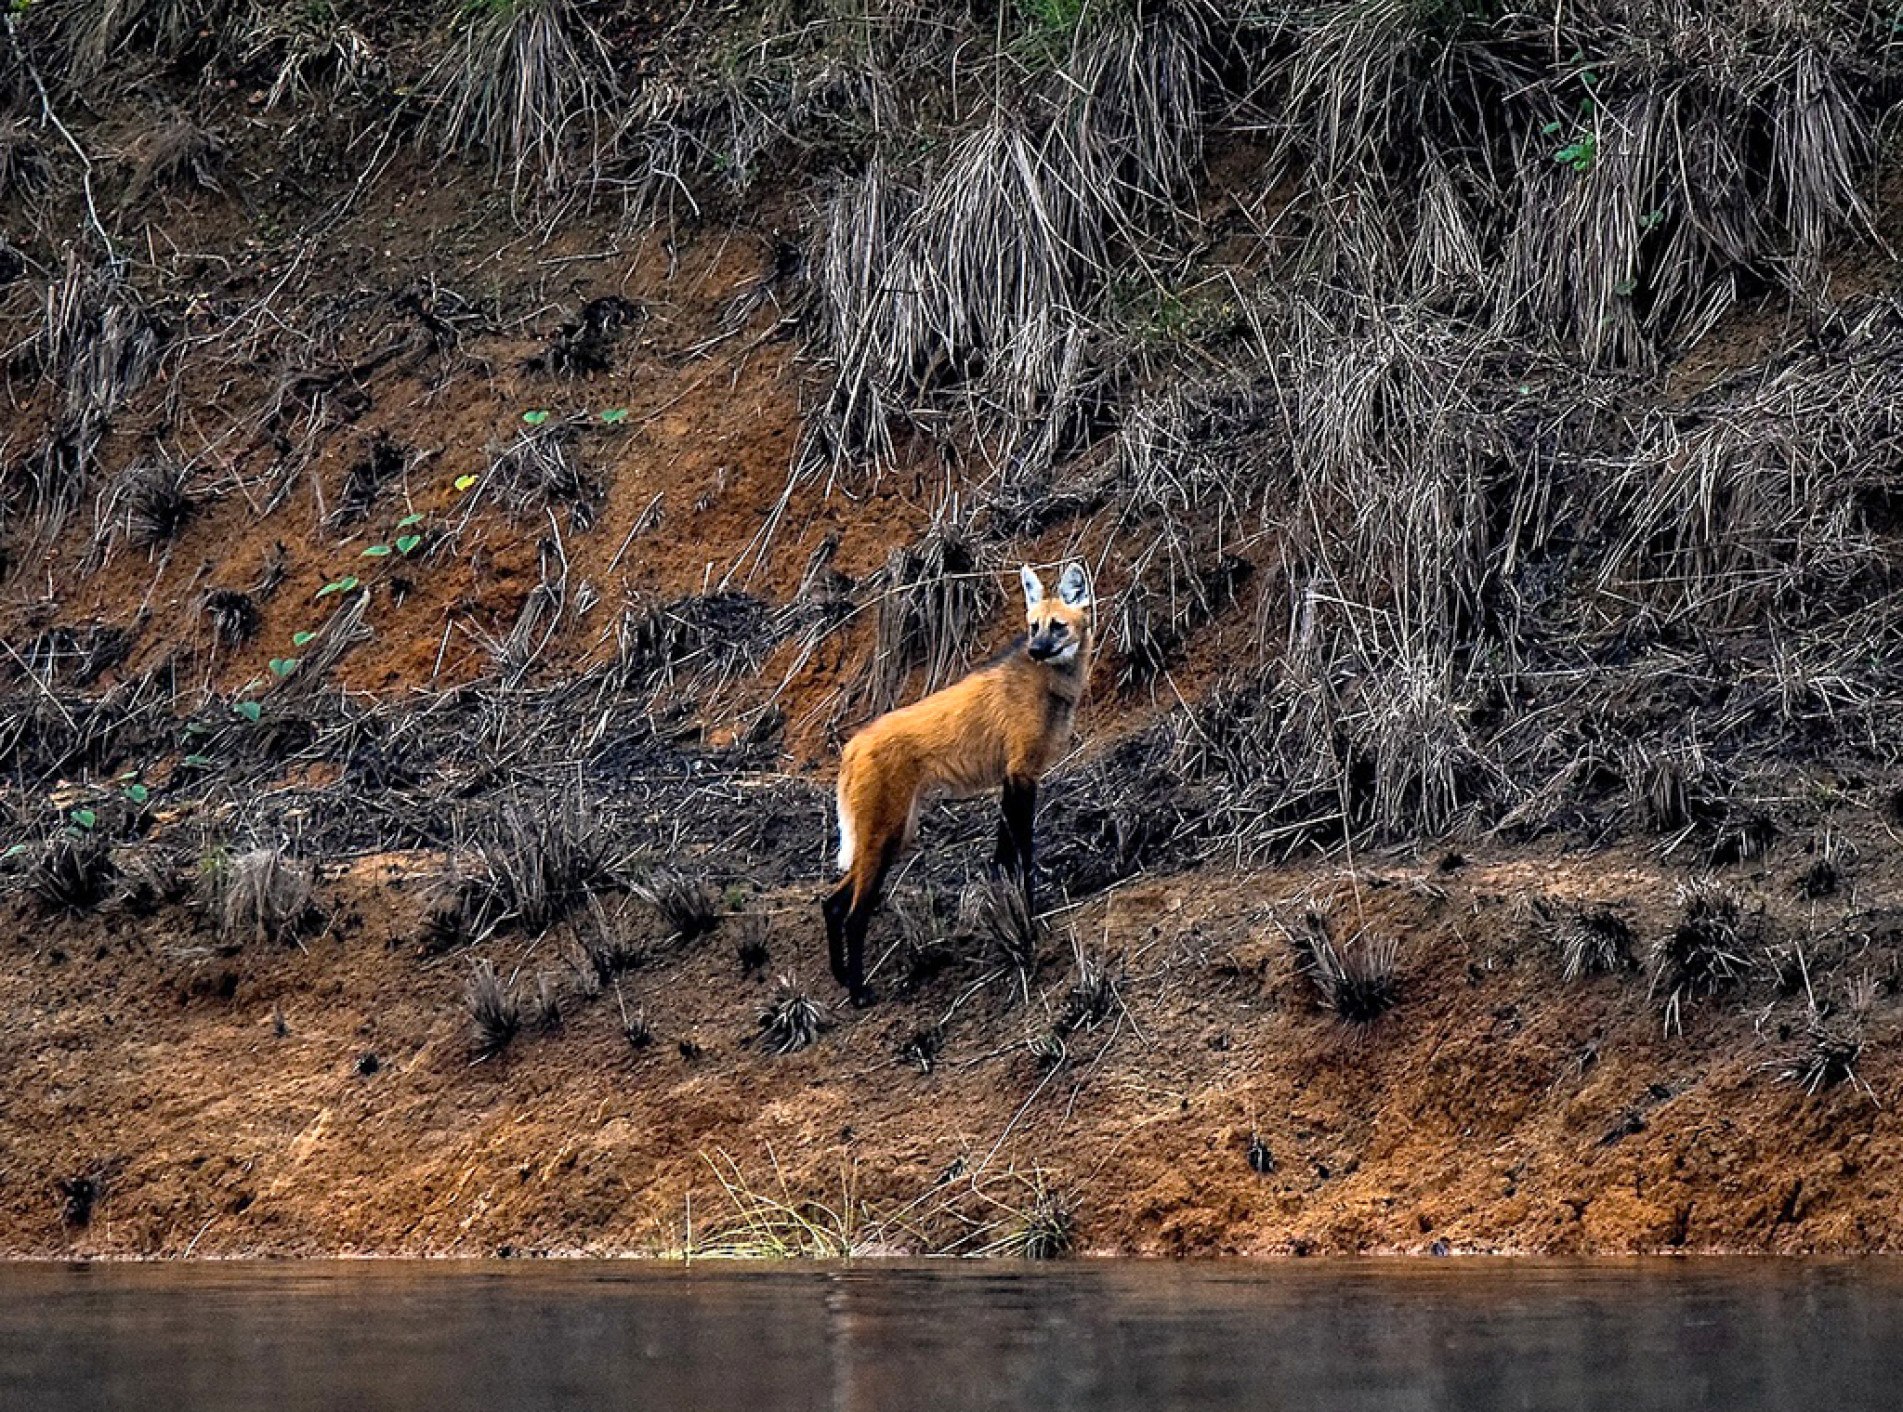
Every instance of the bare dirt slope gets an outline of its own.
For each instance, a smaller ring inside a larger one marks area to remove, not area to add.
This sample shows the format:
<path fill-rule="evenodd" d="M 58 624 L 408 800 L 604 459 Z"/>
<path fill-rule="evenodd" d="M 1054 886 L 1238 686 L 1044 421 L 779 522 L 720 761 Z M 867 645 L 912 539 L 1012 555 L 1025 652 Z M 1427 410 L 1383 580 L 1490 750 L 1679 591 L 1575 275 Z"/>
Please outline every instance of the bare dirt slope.
<path fill-rule="evenodd" d="M 779 1055 L 758 1021 L 780 972 L 814 970 L 819 939 L 805 891 L 764 896 L 770 958 L 750 971 L 736 957 L 736 919 L 694 944 L 666 943 L 602 994 L 582 999 L 556 937 L 521 953 L 525 991 L 544 978 L 562 997 L 560 1022 L 473 1062 L 462 957 L 418 958 L 415 859 L 367 859 L 324 884 L 332 925 L 300 950 L 218 949 L 182 914 L 84 927 L 10 915 L 35 942 L 0 982 L 8 1089 L 0 1132 L 0 1228 L 11 1251 L 34 1255 L 635 1253 L 796 1248 L 818 1253 L 1009 1249 L 1061 1229 L 1083 1250 L 1180 1254 L 1387 1251 L 1896 1250 L 1899 1167 L 1894 1023 L 1886 1000 L 1850 1081 L 1813 1094 L 1784 1074 L 1818 1060 L 1798 979 L 1746 981 L 1717 998 L 1687 999 L 1676 1035 L 1637 969 L 1562 981 L 1567 923 L 1578 907 L 1607 908 L 1645 938 L 1677 925 L 1684 909 L 1653 860 L 1625 852 L 1586 857 L 1543 851 L 1135 882 L 1058 919 L 1028 980 L 977 945 L 935 964 L 893 949 L 874 978 L 897 996 L 869 1012 L 835 1011 L 811 1047 Z M 1777 857 L 1736 885 L 1768 907 L 1743 949 L 1829 933 L 1888 995 L 1903 964 L 1895 869 L 1870 868 L 1826 903 L 1794 902 L 1789 878 L 1809 860 Z M 1294 944 L 1315 916 L 1399 941 L 1395 1006 L 1371 1024 L 1349 1024 L 1317 1004 Z M 643 1017 L 647 1042 L 634 1049 L 622 1031 L 626 1014 Z"/>

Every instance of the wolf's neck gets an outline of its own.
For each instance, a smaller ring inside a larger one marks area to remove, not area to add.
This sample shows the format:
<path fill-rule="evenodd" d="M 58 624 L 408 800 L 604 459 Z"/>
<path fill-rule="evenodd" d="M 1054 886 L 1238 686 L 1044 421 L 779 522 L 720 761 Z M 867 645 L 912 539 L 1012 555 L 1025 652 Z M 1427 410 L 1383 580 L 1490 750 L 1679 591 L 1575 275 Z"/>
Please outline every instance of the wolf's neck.
<path fill-rule="evenodd" d="M 1093 644 L 1087 639 L 1071 658 L 1061 663 L 1045 663 L 1050 692 L 1068 704 L 1073 705 L 1080 699 L 1088 673 Z"/>

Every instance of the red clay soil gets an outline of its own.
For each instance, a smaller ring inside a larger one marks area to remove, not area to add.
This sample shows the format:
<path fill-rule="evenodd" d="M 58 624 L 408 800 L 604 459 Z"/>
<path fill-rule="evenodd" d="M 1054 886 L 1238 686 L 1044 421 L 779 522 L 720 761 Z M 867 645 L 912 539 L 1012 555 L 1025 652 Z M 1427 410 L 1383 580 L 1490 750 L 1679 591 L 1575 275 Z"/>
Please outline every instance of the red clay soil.
<path fill-rule="evenodd" d="M 754 897 L 773 956 L 750 976 L 736 958 L 737 917 L 693 944 L 659 943 L 654 960 L 590 999 L 562 934 L 481 948 L 528 995 L 545 979 L 562 1018 L 477 1061 L 464 995 L 474 956 L 422 954 L 420 859 L 383 858 L 324 884 L 332 929 L 306 946 L 222 948 L 185 908 L 148 920 L 59 921 L 17 909 L 2 924 L 18 941 L 0 983 L 0 1252 L 51 1257 L 304 1255 L 653 1254 L 762 1245 L 824 1228 L 864 1252 L 1009 1248 L 1041 1212 L 1092 1253 L 1867 1251 L 1903 1249 L 1895 1000 L 1874 1000 L 1855 1077 L 1809 1092 L 1781 1071 L 1806 1052 L 1805 1001 L 1763 978 L 1685 1006 L 1682 1034 L 1667 1035 L 1643 968 L 1564 981 L 1556 935 L 1576 905 L 1610 905 L 1632 924 L 1640 953 L 1679 916 L 1673 882 L 1647 855 L 1535 852 L 1137 881 L 1053 920 L 1029 983 L 972 949 L 902 999 L 892 951 L 874 978 L 888 997 L 865 1012 L 836 1007 L 814 1045 L 772 1054 L 757 1021 L 778 974 L 824 975 L 811 897 Z M 1887 996 L 1903 946 L 1895 867 L 1858 871 L 1835 897 L 1800 903 L 1790 884 L 1806 861 L 1795 849 L 1725 881 L 1765 922 L 1753 945 L 1847 945 Z M 1372 1023 L 1348 1023 L 1323 1007 L 1290 942 L 1313 912 L 1337 934 L 1398 939 L 1398 1002 Z M 1077 977 L 1076 951 L 1107 961 L 1115 995 L 1052 1063 L 1047 1039 Z M 929 1074 L 900 1057 L 906 1043 L 936 1024 L 943 1043 Z M 644 1015 L 652 1042 L 631 1048 L 622 1016 Z"/>

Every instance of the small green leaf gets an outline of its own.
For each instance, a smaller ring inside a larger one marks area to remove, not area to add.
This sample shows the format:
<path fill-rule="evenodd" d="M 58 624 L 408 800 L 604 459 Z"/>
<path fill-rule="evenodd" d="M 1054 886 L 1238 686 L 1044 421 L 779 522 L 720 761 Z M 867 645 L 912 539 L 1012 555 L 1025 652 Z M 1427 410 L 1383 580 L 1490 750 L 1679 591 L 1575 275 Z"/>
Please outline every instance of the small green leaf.
<path fill-rule="evenodd" d="M 359 586 L 360 581 L 355 575 L 349 575 L 324 585 L 315 596 L 320 599 L 334 593 L 347 592 Z"/>
<path fill-rule="evenodd" d="M 269 664 L 269 668 L 274 675 L 281 679 L 288 677 L 298 664 L 298 658 L 273 658 Z"/>
<path fill-rule="evenodd" d="M 1617 283 L 1613 288 L 1615 295 L 1622 297 L 1629 297 L 1636 291 L 1638 284 L 1635 279 L 1627 279 Z"/>
<path fill-rule="evenodd" d="M 398 537 L 396 541 L 396 549 L 402 554 L 408 556 L 422 541 L 422 536 L 415 534 L 411 534 Z"/>
<path fill-rule="evenodd" d="M 551 413 L 543 408 L 526 412 L 522 416 L 522 421 L 532 427 L 538 427 L 546 423 L 550 417 Z"/>
<path fill-rule="evenodd" d="M 1662 208 L 1653 210 L 1641 218 L 1639 222 L 1640 230 L 1651 231 L 1664 221 L 1666 213 Z"/>
<path fill-rule="evenodd" d="M 1544 124 L 1540 130 L 1543 135 L 1551 136 L 1556 134 L 1562 129 L 1562 123 L 1558 120 L 1553 120 Z"/>
<path fill-rule="evenodd" d="M 388 556 L 392 552 L 390 546 L 386 544 L 375 544 L 365 548 L 361 553 L 361 557 L 379 558 Z"/>
<path fill-rule="evenodd" d="M 460 492 L 465 492 L 477 484 L 479 477 L 474 474 L 466 474 L 454 480 L 454 488 Z"/>
<path fill-rule="evenodd" d="M 397 522 L 396 528 L 401 529 L 408 528 L 422 522 L 425 517 L 423 513 L 417 512 L 405 516 Z"/>
<path fill-rule="evenodd" d="M 29 846 L 24 843 L 15 843 L 0 854 L 0 861 L 9 860 L 27 852 Z"/>
<path fill-rule="evenodd" d="M 191 753 L 183 756 L 180 762 L 181 766 L 202 769 L 211 767 L 214 763 L 210 757 L 201 753 Z"/>
<path fill-rule="evenodd" d="M 600 419 L 603 423 L 611 425 L 618 425 L 626 421 L 629 415 L 628 409 L 621 407 L 604 410 L 600 415 Z"/>
<path fill-rule="evenodd" d="M 299 630 L 293 634 L 292 640 L 295 647 L 302 648 L 313 640 L 316 635 L 312 630 Z"/>
<path fill-rule="evenodd" d="M 134 803 L 141 806 L 147 803 L 150 797 L 150 789 L 142 783 L 134 783 L 127 786 L 125 792 L 127 797 Z"/>
<path fill-rule="evenodd" d="M 254 701 L 245 701 L 234 704 L 234 712 L 249 722 L 255 724 L 261 719 L 262 711 L 261 705 Z"/>
<path fill-rule="evenodd" d="M 90 808 L 78 808 L 71 811 L 69 817 L 74 825 L 83 830 L 90 830 L 94 828 L 97 822 L 97 814 Z"/>

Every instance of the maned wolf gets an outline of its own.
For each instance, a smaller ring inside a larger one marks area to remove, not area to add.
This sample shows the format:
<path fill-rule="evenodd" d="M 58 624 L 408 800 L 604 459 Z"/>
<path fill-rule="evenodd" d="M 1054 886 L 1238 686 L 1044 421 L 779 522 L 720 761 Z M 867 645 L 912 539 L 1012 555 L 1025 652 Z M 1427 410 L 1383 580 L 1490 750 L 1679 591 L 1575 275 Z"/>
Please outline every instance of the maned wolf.
<path fill-rule="evenodd" d="M 1081 563 L 1064 568 L 1055 597 L 1047 597 L 1042 581 L 1028 565 L 1019 571 L 1026 601 L 1027 632 L 994 661 L 922 700 L 879 717 L 851 739 L 843 754 L 837 794 L 842 880 L 822 903 L 833 973 L 859 1006 L 874 999 L 864 980 L 864 940 L 885 876 L 915 836 L 920 797 L 931 792 L 964 798 L 1002 788 L 1002 815 L 993 867 L 1015 873 L 1031 903 L 1034 810 L 1038 778 L 1066 744 L 1089 671 L 1092 652 L 1092 601 L 1089 580 Z"/>

